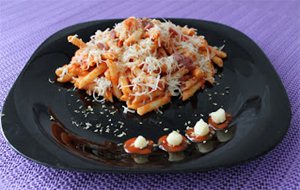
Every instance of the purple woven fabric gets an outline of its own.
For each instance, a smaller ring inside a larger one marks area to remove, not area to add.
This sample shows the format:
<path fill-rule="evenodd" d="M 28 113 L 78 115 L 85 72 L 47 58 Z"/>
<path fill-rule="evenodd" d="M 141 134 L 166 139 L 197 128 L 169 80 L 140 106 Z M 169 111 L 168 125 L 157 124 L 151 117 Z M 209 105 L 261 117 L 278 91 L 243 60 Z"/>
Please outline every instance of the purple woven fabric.
<path fill-rule="evenodd" d="M 285 138 L 276 148 L 266 155 L 255 160 L 238 166 L 201 173 L 171 174 L 145 174 L 141 175 L 127 174 L 107 174 L 72 172 L 53 169 L 38 164 L 28 160 L 19 155 L 12 150 L 1 134 L 0 139 L 0 189 L 134 189 L 241 189 L 300 189 L 300 95 L 300 42 L 299 38 L 300 32 L 300 4 L 298 0 L 292 1 L 275 1 L 270 0 L 249 2 L 245 0 L 215 1 L 202 1 L 184 0 L 175 2 L 170 0 L 160 2 L 156 0 L 98 1 L 60 1 L 0 1 L 0 56 L 0 112 L 10 88 L 35 49 L 50 35 L 67 26 L 81 22 L 92 20 L 133 16 L 142 17 L 180 17 L 202 19 L 220 22 L 236 28 L 250 36 L 263 50 L 269 58 L 284 84 L 291 103 L 293 115 L 290 128 Z"/>

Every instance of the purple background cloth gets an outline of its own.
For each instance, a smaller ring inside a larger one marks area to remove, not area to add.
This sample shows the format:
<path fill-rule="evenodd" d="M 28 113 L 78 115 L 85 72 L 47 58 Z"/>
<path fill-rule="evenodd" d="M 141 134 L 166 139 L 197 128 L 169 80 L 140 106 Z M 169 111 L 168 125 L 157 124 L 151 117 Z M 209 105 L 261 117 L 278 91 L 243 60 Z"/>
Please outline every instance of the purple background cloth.
<path fill-rule="evenodd" d="M 253 161 L 232 167 L 202 173 L 168 174 L 109 174 L 72 172 L 49 168 L 30 161 L 13 151 L 5 140 L 2 134 L 0 134 L 0 189 L 135 189 L 282 189 L 300 189 L 300 106 L 300 42 L 299 38 L 300 32 L 300 4 L 298 0 L 292 1 L 277 1 L 273 0 L 249 2 L 245 0 L 231 0 L 226 2 L 222 0 L 204 1 L 187 0 L 175 1 L 167 0 L 160 2 L 156 0 L 146 0 L 140 1 L 136 0 L 84 1 L 55 1 L 0 1 L 0 33 L 0 112 L 4 103 L 5 98 L 18 75 L 37 47 L 52 34 L 63 28 L 73 24 L 92 20 L 133 16 L 142 17 L 162 17 L 195 18 L 215 21 L 229 25 L 243 32 L 252 38 L 263 50 L 269 58 L 280 77 L 287 91 L 291 103 L 292 115 L 291 126 L 284 140 L 273 150 L 267 154 Z"/>

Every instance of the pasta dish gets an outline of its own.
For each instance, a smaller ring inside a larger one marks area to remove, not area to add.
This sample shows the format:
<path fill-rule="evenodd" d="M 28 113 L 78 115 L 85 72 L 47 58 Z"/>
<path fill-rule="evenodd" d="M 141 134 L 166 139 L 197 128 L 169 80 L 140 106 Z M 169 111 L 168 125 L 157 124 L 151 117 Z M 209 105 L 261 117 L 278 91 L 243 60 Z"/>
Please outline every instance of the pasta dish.
<path fill-rule="evenodd" d="M 125 107 L 127 111 L 132 111 L 136 110 L 139 115 L 143 115 L 154 110 L 170 102 L 172 96 L 176 96 L 185 101 L 195 94 L 195 92 L 205 87 L 205 82 L 214 83 L 215 67 L 223 67 L 223 59 L 227 57 L 226 53 L 220 48 L 210 46 L 203 36 L 197 34 L 197 30 L 193 28 L 179 26 L 174 24 L 169 21 L 162 21 L 154 19 L 140 18 L 131 17 L 117 24 L 111 29 L 107 29 L 104 31 L 97 30 L 95 35 L 91 36 L 89 42 L 85 42 L 76 35 L 68 36 L 68 41 L 79 48 L 68 64 L 64 65 L 56 70 L 57 81 L 62 83 L 69 82 L 73 83 L 77 89 L 84 90 L 97 101 L 108 101 L 113 102 L 114 97 L 121 101 L 126 102 L 127 107 Z"/>

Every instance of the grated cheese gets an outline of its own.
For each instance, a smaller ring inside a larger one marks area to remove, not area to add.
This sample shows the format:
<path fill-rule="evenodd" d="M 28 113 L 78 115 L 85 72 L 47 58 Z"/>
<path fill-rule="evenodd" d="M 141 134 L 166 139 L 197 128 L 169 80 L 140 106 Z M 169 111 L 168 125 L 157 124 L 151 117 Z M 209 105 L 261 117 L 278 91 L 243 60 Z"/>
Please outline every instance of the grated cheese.
<path fill-rule="evenodd" d="M 97 100 L 96 96 L 104 96 L 105 93 L 108 88 L 112 86 L 111 81 L 108 80 L 104 77 L 99 77 L 101 78 L 97 78 L 93 81 L 95 82 L 95 86 L 93 92 L 93 97 L 97 102 L 98 98 Z M 101 100 L 99 101 L 102 102 L 105 100 L 103 99 Z"/>
<path fill-rule="evenodd" d="M 182 27 L 174 24 L 167 20 L 161 21 L 154 19 L 147 20 L 152 26 L 143 28 L 141 19 L 130 17 L 124 22 L 116 24 L 112 29 L 108 28 L 104 31 L 98 30 L 90 37 L 90 41 L 86 43 L 86 46 L 78 50 L 69 65 L 62 67 L 61 77 L 67 74 L 69 66 L 73 64 L 78 65 L 82 68 L 89 71 L 90 67 L 98 66 L 106 61 L 105 54 L 110 53 L 114 56 L 115 61 L 118 65 L 118 71 L 126 76 L 129 81 L 127 86 L 132 92 L 128 95 L 132 98 L 147 95 L 151 101 L 153 98 L 151 94 L 157 90 L 164 90 L 174 96 L 181 96 L 182 92 L 181 88 L 183 83 L 180 80 L 182 76 L 176 75 L 176 72 L 184 66 L 176 57 L 178 55 L 189 59 L 193 61 L 193 66 L 199 67 L 205 74 L 205 81 L 214 82 L 214 69 L 211 62 L 212 55 L 207 47 L 206 54 L 199 53 L 199 48 L 206 44 L 204 37 L 197 35 L 197 32 L 194 28 L 194 34 L 190 35 L 186 35 L 184 31 L 191 29 L 186 26 Z M 94 97 L 95 101 L 103 102 L 105 99 L 98 99 L 100 95 L 102 98 L 107 90 L 112 91 L 112 85 L 111 81 L 102 75 L 94 80 L 87 92 Z M 135 112 L 124 106 L 124 113 L 131 112 Z M 72 78 L 75 82 L 80 78 L 76 76 Z M 116 84 L 119 89 L 123 88 L 120 84 Z M 224 49 L 224 45 L 218 48 L 220 50 Z M 72 40 L 79 35 L 74 35 Z M 143 100 L 146 104 L 148 100 Z M 119 42 L 124 44 L 120 46 Z"/>

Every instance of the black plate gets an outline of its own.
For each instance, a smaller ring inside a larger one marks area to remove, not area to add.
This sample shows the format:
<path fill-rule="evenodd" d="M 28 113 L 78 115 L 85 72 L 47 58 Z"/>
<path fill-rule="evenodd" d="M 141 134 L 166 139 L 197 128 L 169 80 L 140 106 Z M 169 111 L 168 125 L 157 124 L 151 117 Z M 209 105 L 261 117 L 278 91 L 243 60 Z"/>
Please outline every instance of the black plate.
<path fill-rule="evenodd" d="M 135 114 L 122 114 L 122 103 L 111 104 L 106 102 L 104 105 L 88 100 L 93 99 L 81 92 L 73 91 L 71 85 L 52 84 L 48 81 L 55 78 L 54 72 L 57 67 L 69 62 L 76 48 L 66 42 L 66 37 L 71 34 L 78 34 L 85 41 L 99 29 L 103 30 L 122 20 L 104 20 L 78 24 L 59 31 L 46 40 L 34 53 L 15 83 L 6 100 L 3 110 L 2 124 L 3 132 L 8 141 L 15 150 L 27 158 L 49 166 L 67 169 L 88 171 L 131 172 L 164 172 L 187 171 L 200 171 L 220 167 L 233 165 L 259 156 L 273 148 L 284 136 L 289 126 L 291 115 L 288 99 L 286 93 L 280 80 L 269 61 L 259 47 L 250 39 L 239 31 L 221 24 L 206 21 L 187 19 L 169 19 L 176 24 L 190 26 L 198 29 L 198 33 L 206 36 L 209 43 L 214 46 L 220 46 L 226 43 L 224 51 L 228 53 L 224 69 L 218 71 L 216 85 L 198 93 L 185 103 L 175 99 L 161 110 L 164 114 L 156 113 L 151 113 L 141 117 Z M 155 141 L 162 135 L 168 133 L 172 130 L 179 129 L 182 133 L 187 125 L 192 126 L 200 119 L 201 113 L 206 120 L 208 113 L 219 108 L 221 106 L 234 115 L 234 124 L 232 130 L 233 137 L 228 143 L 218 143 L 215 150 L 207 154 L 196 153 L 192 148 L 185 152 L 185 159 L 178 162 L 169 162 L 166 154 L 160 151 L 151 156 L 150 162 L 143 164 L 136 164 L 117 144 L 140 134 Z M 87 122 L 94 125 L 88 129 L 83 129 L 88 125 Z M 126 132 L 126 136 L 118 137 L 122 131 Z M 55 122 L 49 120 L 50 115 L 56 118 Z M 164 127 L 170 130 L 163 131 Z M 126 124 L 121 128 L 123 122 Z M 98 131 L 102 130 L 102 134 Z"/>

